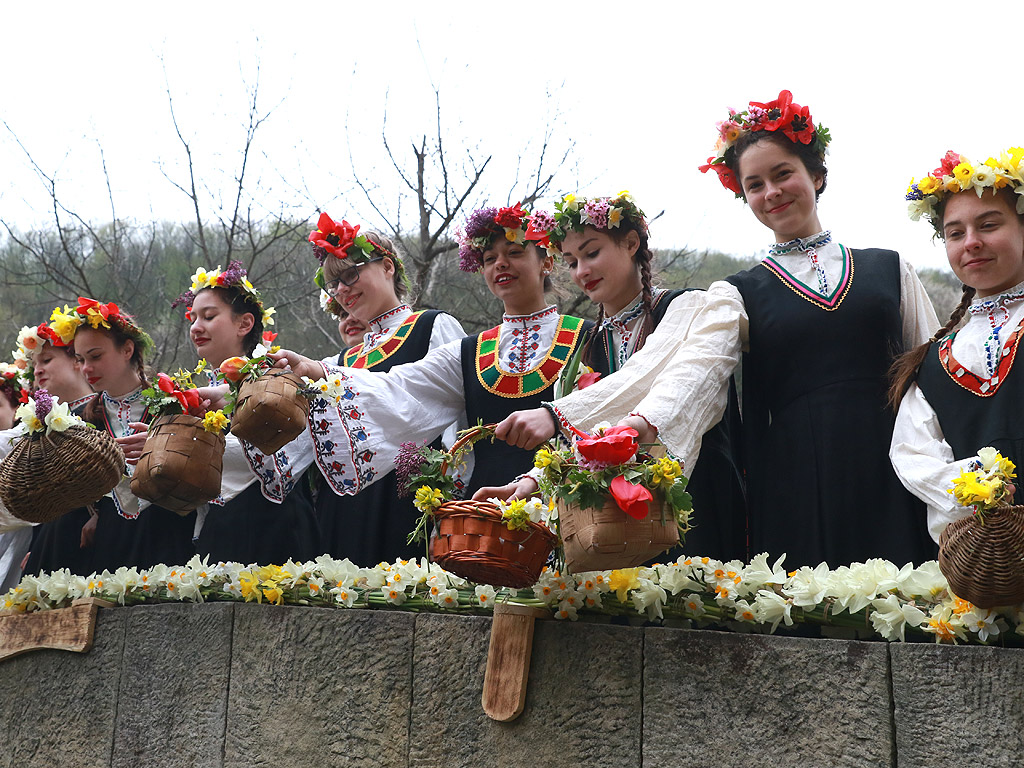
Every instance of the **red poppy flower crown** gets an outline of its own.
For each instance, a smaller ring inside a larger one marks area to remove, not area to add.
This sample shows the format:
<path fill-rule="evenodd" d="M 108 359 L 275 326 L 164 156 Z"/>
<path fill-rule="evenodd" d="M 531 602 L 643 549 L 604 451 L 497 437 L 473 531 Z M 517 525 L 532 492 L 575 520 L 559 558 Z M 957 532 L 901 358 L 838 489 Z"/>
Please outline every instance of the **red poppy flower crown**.
<path fill-rule="evenodd" d="M 103 304 L 92 298 L 79 297 L 76 312 L 83 317 L 84 321 L 83 325 L 87 324 L 94 329 L 102 328 L 111 329 L 115 327 L 139 346 L 144 356 L 155 350 L 155 345 L 151 337 L 137 325 L 132 317 L 121 312 L 118 306 L 112 302 Z"/>
<path fill-rule="evenodd" d="M 738 197 L 742 197 L 742 191 L 735 173 L 735 153 L 731 150 L 738 139 L 748 133 L 760 131 L 781 132 L 792 142 L 810 146 L 823 159 L 831 139 L 828 129 L 821 125 L 815 126 L 808 107 L 793 103 L 791 91 L 782 90 L 777 99 L 766 103 L 750 102 L 747 110 L 740 112 L 730 109 L 729 118 L 716 124 L 719 134 L 715 147 L 716 155 L 708 158 L 707 164 L 698 167 L 701 172 L 716 171 L 722 185 Z"/>
<path fill-rule="evenodd" d="M 363 264 L 380 256 L 389 257 L 392 261 L 400 280 L 409 288 L 408 277 L 402 261 L 398 255 L 382 245 L 359 233 L 360 225 L 351 225 L 345 220 L 336 223 L 327 213 L 321 213 L 318 222 L 318 228 L 310 233 L 308 240 L 320 265 L 314 277 L 314 282 L 322 291 L 326 291 L 326 282 L 323 272 L 324 263 L 329 255 L 356 265 Z M 340 308 L 330 297 L 328 300 L 333 306 L 324 307 L 336 315 Z"/>

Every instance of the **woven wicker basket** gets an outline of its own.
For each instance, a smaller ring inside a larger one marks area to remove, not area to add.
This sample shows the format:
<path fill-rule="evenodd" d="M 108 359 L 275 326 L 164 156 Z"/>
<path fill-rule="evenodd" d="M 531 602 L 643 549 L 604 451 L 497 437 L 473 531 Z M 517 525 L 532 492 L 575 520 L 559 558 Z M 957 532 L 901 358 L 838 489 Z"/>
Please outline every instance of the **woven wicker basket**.
<path fill-rule="evenodd" d="M 21 519 L 36 523 L 50 522 L 75 509 L 97 501 L 117 485 L 124 473 L 124 454 L 106 431 L 77 426 L 60 433 L 25 436 L 16 442 L 11 452 L 0 465 L 0 498 L 12 514 Z"/>
<path fill-rule="evenodd" d="M 434 514 L 438 528 L 430 546 L 430 558 L 448 571 L 473 582 L 500 587 L 524 588 L 535 584 L 558 539 L 545 525 L 529 522 L 527 530 L 510 530 L 503 521 L 500 509 L 489 501 L 457 500 L 444 503 Z M 470 430 L 454 443 L 450 450 L 454 452 L 473 439 L 480 430 Z M 447 465 L 442 465 L 442 472 L 447 471 Z"/>
<path fill-rule="evenodd" d="M 1021 604 L 1024 600 L 1024 506 L 1000 507 L 984 513 L 984 522 L 973 515 L 950 523 L 940 536 L 939 567 L 954 594 L 982 608 Z"/>
<path fill-rule="evenodd" d="M 209 432 L 204 429 L 201 419 L 185 414 L 158 417 L 150 427 L 144 449 L 131 480 L 131 490 L 138 497 L 185 516 L 199 505 L 217 497 L 220 492 L 225 439 L 223 434 Z"/>
<path fill-rule="evenodd" d="M 679 543 L 679 532 L 674 515 L 666 508 L 657 509 L 652 502 L 650 512 L 645 518 L 638 520 L 624 513 L 610 496 L 601 509 L 588 508 L 580 509 L 577 505 L 558 500 L 559 528 L 562 539 L 567 571 L 574 573 L 596 570 L 608 570 L 638 566 Z"/>
<path fill-rule="evenodd" d="M 309 400 L 297 391 L 305 385 L 302 379 L 291 371 L 270 371 L 256 380 L 243 384 L 240 390 L 238 402 L 232 417 L 231 433 L 250 443 L 267 456 L 275 453 L 301 434 L 307 425 L 309 410 Z"/>

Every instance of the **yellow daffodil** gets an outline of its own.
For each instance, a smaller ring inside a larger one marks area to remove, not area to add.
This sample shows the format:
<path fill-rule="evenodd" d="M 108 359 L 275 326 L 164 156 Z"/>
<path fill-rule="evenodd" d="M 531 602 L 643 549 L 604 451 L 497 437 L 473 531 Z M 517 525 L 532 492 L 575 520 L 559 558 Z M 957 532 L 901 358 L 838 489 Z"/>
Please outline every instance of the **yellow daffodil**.
<path fill-rule="evenodd" d="M 83 324 L 82 318 L 69 307 L 66 304 L 62 313 L 60 307 L 55 307 L 51 313 L 50 322 L 50 327 L 61 339 L 67 345 L 74 337 L 77 328 Z"/>
<path fill-rule="evenodd" d="M 526 499 L 515 499 L 507 503 L 502 513 L 502 518 L 505 522 L 508 530 L 528 530 L 528 525 L 529 515 L 526 509 Z"/>
<path fill-rule="evenodd" d="M 547 449 L 541 449 L 536 452 L 534 460 L 534 466 L 538 468 L 545 468 L 552 464 L 553 458 L 554 458 L 551 451 Z"/>
<path fill-rule="evenodd" d="M 613 228 L 618 227 L 621 222 L 623 214 L 623 208 L 611 207 L 608 211 L 608 227 Z"/>
<path fill-rule="evenodd" d="M 444 500 L 440 490 L 425 485 L 416 490 L 414 501 L 414 506 L 422 512 L 433 512 L 443 504 Z"/>
<path fill-rule="evenodd" d="M 264 309 L 262 317 L 262 322 L 264 326 L 274 325 L 275 321 L 274 322 L 273 316 L 276 312 L 275 308 L 272 307 Z"/>
<path fill-rule="evenodd" d="M 940 181 L 931 176 L 926 176 L 917 183 L 918 189 L 921 193 L 927 195 L 935 193 L 940 188 Z"/>
<path fill-rule="evenodd" d="M 953 177 L 957 180 L 961 187 L 966 187 L 969 183 L 971 178 L 975 171 L 975 169 L 969 161 L 962 160 L 953 170 Z"/>
<path fill-rule="evenodd" d="M 222 431 L 228 425 L 228 420 L 222 410 L 208 411 L 203 418 L 203 426 L 206 431 L 215 433 Z"/>
<path fill-rule="evenodd" d="M 608 578 L 608 584 L 611 590 L 615 592 L 620 602 L 625 603 L 627 599 L 627 594 L 629 590 L 640 587 L 638 576 L 639 572 L 639 568 L 629 568 L 625 569 L 619 569 L 611 571 Z"/>

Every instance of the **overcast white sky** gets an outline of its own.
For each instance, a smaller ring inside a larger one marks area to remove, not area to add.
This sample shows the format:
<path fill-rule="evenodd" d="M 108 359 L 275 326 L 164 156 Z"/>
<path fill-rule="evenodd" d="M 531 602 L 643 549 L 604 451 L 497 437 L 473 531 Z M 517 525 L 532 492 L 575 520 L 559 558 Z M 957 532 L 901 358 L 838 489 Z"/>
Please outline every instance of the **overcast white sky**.
<path fill-rule="evenodd" d="M 347 145 L 391 199 L 394 180 L 380 154 L 381 121 L 387 99 L 390 140 L 407 156 L 410 139 L 434 130 L 432 81 L 440 89 L 450 148 L 462 143 L 495 157 L 482 182 L 490 201 L 504 205 L 513 186 L 515 156 L 540 140 L 552 92 L 561 114 L 553 143 L 575 139 L 577 170 L 562 174 L 556 191 L 600 195 L 629 188 L 648 214 L 666 211 L 652 229 L 654 245 L 708 247 L 738 254 L 759 253 L 772 238 L 714 179 L 695 170 L 712 151 L 716 121 L 752 100 L 770 100 L 784 87 L 832 132 L 829 184 L 820 204 L 822 222 L 846 245 L 895 247 L 919 266 L 941 266 L 945 255 L 930 242 L 928 224 L 909 222 L 902 199 L 909 178 L 929 171 L 949 147 L 980 161 L 1008 146 L 1024 144 L 1024 112 L 1016 73 L 1024 11 L 1018 2 L 849 3 L 643 2 L 547 4 L 389 2 L 373 3 L 7 3 L 0 38 L 0 115 L 47 173 L 56 174 L 65 203 L 94 220 L 110 217 L 98 148 L 103 147 L 119 216 L 186 220 L 190 202 L 163 177 L 160 168 L 183 182 L 182 152 L 169 118 L 164 72 L 183 131 L 192 143 L 198 169 L 212 190 L 229 190 L 246 126 L 246 88 L 260 68 L 260 105 L 278 107 L 257 135 L 253 174 L 266 201 L 284 200 L 313 222 L 316 207 L 374 226 L 374 214 L 353 189 Z M 47 221 L 49 200 L 10 133 L 0 125 L 0 217 L 22 229 Z"/>

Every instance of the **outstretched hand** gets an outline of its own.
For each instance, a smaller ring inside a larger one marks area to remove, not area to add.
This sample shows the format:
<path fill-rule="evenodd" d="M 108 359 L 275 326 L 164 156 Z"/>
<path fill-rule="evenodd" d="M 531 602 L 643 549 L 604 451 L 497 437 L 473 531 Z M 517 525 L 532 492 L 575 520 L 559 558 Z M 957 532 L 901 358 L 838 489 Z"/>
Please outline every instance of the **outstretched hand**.
<path fill-rule="evenodd" d="M 531 476 L 524 476 L 518 480 L 501 486 L 482 487 L 473 494 L 473 500 L 484 501 L 492 498 L 496 498 L 506 501 L 529 498 L 538 492 L 539 488 L 537 483 Z"/>
<path fill-rule="evenodd" d="M 132 465 L 136 465 L 143 451 L 148 431 L 148 425 L 141 422 L 135 422 L 128 425 L 132 433 L 119 437 L 115 438 L 115 442 L 119 445 L 125 457 L 126 463 Z"/>
<path fill-rule="evenodd" d="M 495 429 L 495 436 L 516 447 L 531 450 L 554 437 L 556 433 L 556 427 L 553 417 L 547 409 L 542 408 L 528 410 L 516 411 L 499 423 Z"/>
<path fill-rule="evenodd" d="M 324 374 L 323 366 L 318 362 L 290 350 L 282 350 L 268 354 L 268 358 L 274 360 L 274 367 L 290 370 L 299 376 L 304 376 L 313 380 L 323 378 Z"/>

